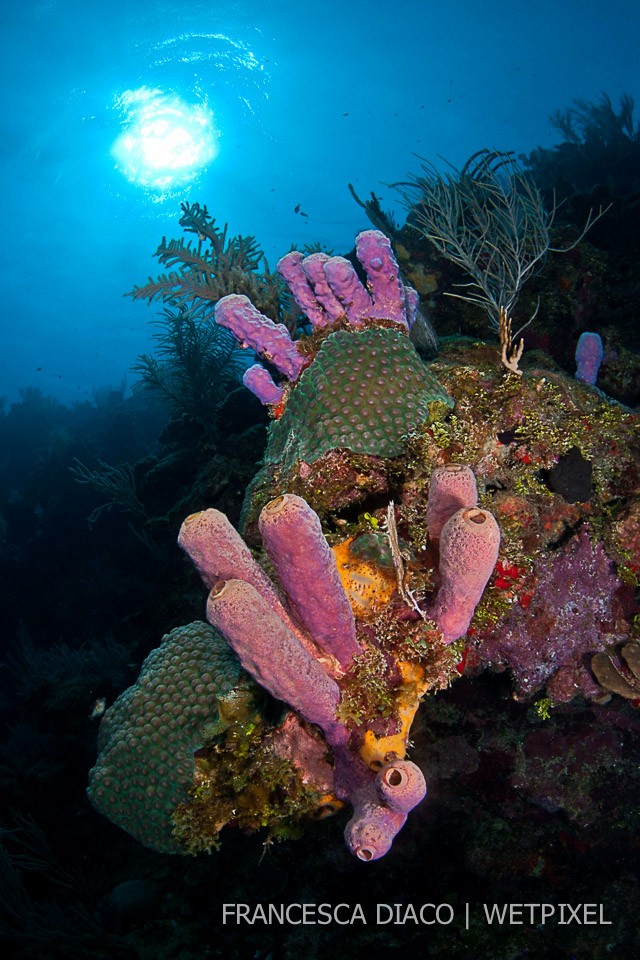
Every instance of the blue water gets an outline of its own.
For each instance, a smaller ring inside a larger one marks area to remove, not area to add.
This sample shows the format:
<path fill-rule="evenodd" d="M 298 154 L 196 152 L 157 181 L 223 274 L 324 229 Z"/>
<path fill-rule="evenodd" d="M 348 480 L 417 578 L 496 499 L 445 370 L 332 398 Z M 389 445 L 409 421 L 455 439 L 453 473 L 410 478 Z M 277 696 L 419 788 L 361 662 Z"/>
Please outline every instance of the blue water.
<path fill-rule="evenodd" d="M 0 395 L 13 401 L 21 387 L 35 386 L 65 401 L 90 398 L 97 387 L 133 380 L 128 367 L 149 344 L 150 323 L 156 312 L 121 296 L 157 270 L 151 255 L 163 235 L 178 236 L 179 201 L 203 202 L 232 233 L 255 234 L 272 264 L 292 245 L 318 241 L 340 254 L 351 248 L 355 233 L 368 223 L 346 188 L 350 181 L 364 199 L 374 189 L 387 209 L 397 205 L 393 192 L 383 186 L 417 169 L 416 155 L 460 164 L 483 145 L 522 153 L 558 141 L 547 119 L 552 111 L 569 106 L 575 96 L 595 101 L 604 90 L 615 100 L 625 91 L 640 100 L 637 60 L 640 8 L 627 0 L 543 0 L 533 3 L 460 0 L 456 3 L 380 2 L 248 2 L 171 3 L 110 0 L 14 2 L 0 16 L 0 67 L 3 93 L 0 156 L 4 244 L 1 265 Z M 218 132 L 218 155 L 186 183 L 163 191 L 127 180 L 111 152 L 128 119 L 118 106 L 125 92 L 144 89 L 206 110 Z"/>

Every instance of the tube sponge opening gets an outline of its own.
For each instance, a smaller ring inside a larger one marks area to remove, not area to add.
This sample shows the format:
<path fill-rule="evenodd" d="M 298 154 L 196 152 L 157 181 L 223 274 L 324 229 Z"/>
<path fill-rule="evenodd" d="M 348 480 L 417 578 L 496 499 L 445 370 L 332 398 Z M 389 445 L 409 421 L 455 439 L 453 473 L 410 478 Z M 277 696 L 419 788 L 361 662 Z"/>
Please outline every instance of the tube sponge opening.
<path fill-rule="evenodd" d="M 407 813 L 423 800 L 426 795 L 427 789 L 423 773 L 417 765 L 410 761 L 404 760 L 397 760 L 384 767 L 378 774 L 376 778 L 376 788 L 381 800 L 391 809 L 399 813 Z"/>

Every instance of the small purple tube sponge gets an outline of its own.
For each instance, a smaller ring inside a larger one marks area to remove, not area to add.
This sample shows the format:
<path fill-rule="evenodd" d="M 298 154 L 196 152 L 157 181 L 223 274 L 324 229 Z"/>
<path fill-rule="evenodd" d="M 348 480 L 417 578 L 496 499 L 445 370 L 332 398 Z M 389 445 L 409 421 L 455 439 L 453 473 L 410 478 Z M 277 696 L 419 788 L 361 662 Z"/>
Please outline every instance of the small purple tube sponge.
<path fill-rule="evenodd" d="M 318 516 L 304 500 L 296 495 L 287 494 L 271 501 L 263 508 L 258 522 L 263 542 L 298 619 L 307 629 L 322 651 L 336 658 L 342 668 L 348 667 L 354 656 L 361 652 L 356 636 L 354 615 L 340 579 L 335 558 L 325 539 Z"/>
<path fill-rule="evenodd" d="M 475 507 L 458 510 L 445 524 L 441 531 L 439 570 L 441 584 L 432 607 L 428 612 L 440 629 L 446 642 L 450 643 L 466 634 L 475 610 L 497 561 L 500 542 L 500 531 L 497 523 L 489 512 Z"/>
<path fill-rule="evenodd" d="M 449 464 L 435 468 L 431 476 L 428 497 L 426 518 L 429 537 L 431 541 L 439 540 L 444 525 L 454 513 L 463 508 L 476 506 L 478 497 L 476 479 L 472 469 L 468 466 L 460 464 Z"/>
<path fill-rule="evenodd" d="M 408 813 L 423 800 L 427 792 L 423 774 L 413 762 L 404 760 L 395 760 L 386 765 L 377 775 L 374 781 L 365 778 L 370 772 L 363 773 L 361 769 L 352 767 L 348 774 L 353 780 L 361 779 L 360 787 L 351 789 L 354 812 L 345 829 L 345 838 L 348 848 L 360 859 L 366 861 L 379 859 L 388 852 L 396 835 L 405 824 Z M 339 775 L 336 779 L 339 792 L 340 779 Z"/>
<path fill-rule="evenodd" d="M 267 369 L 260 364 L 254 364 L 248 367 L 243 376 L 243 384 L 264 404 L 277 404 L 282 400 L 284 393 L 284 389 L 275 383 Z"/>
<path fill-rule="evenodd" d="M 371 798 L 366 801 L 354 804 L 354 814 L 347 824 L 344 835 L 347 846 L 352 853 L 364 862 L 380 859 L 389 851 L 397 834 L 406 822 L 406 814 L 399 813 Z"/>
<path fill-rule="evenodd" d="M 376 779 L 376 787 L 381 801 L 391 809 L 398 813 L 406 814 L 425 798 L 427 790 L 424 775 L 418 766 L 411 761 L 403 760 L 397 760 L 390 763 L 378 772 Z"/>
<path fill-rule="evenodd" d="M 592 332 L 584 332 L 580 335 L 576 348 L 575 359 L 577 367 L 575 376 L 577 380 L 593 386 L 597 383 L 598 372 L 604 356 L 604 348 L 600 335 Z"/>

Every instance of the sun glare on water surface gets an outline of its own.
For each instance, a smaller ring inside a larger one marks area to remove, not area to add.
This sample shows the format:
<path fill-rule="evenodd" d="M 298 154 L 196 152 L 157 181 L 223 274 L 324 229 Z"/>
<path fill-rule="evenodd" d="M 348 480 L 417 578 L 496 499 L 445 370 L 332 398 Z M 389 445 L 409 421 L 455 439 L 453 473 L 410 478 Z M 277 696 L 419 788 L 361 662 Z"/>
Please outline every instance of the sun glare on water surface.
<path fill-rule="evenodd" d="M 161 90 L 142 87 L 135 90 L 127 90 L 116 99 L 116 106 L 122 114 L 122 131 L 112 146 L 111 152 L 118 168 L 129 181 L 159 192 L 164 192 L 193 180 L 218 154 L 218 132 L 215 128 L 212 111 L 203 103 L 188 103 L 174 93 L 166 94 Z"/>

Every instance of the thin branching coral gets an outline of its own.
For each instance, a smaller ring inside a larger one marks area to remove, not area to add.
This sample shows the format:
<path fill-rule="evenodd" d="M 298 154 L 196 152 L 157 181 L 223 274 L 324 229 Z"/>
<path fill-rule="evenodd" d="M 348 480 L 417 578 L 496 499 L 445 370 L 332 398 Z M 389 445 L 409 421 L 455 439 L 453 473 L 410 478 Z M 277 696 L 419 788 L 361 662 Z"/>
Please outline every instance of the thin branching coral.
<path fill-rule="evenodd" d="M 541 196 L 532 178 L 522 171 L 513 155 L 485 149 L 474 154 L 459 171 L 442 175 L 429 163 L 423 163 L 421 173 L 412 177 L 408 183 L 397 184 L 410 210 L 409 219 L 443 256 L 463 269 L 471 281 L 460 286 L 462 291 L 448 294 L 479 305 L 487 314 L 493 327 L 498 329 L 501 309 L 510 315 L 515 306 L 522 286 L 540 267 L 550 247 L 550 231 L 554 214 L 545 210 Z"/>
<path fill-rule="evenodd" d="M 101 516 L 105 512 L 116 506 L 126 513 L 131 515 L 135 518 L 144 520 L 146 516 L 144 507 L 137 495 L 135 474 L 132 466 L 126 462 L 120 465 L 110 465 L 98 459 L 96 467 L 92 469 L 74 457 L 74 467 L 69 468 L 77 483 L 91 485 L 98 491 L 108 496 L 108 500 L 94 509 L 87 520 L 91 527 Z"/>
<path fill-rule="evenodd" d="M 244 358 L 231 335 L 213 323 L 194 319 L 193 312 L 187 308 L 171 306 L 164 309 L 162 318 L 154 323 L 158 329 L 155 334 L 156 354 L 141 354 L 132 369 L 139 375 L 139 383 L 145 388 L 155 392 L 170 403 L 177 412 L 185 413 L 208 433 L 215 429 L 220 404 L 228 392 L 239 381 L 244 364 Z"/>
<path fill-rule="evenodd" d="M 227 224 L 220 230 L 204 205 L 183 203 L 181 207 L 183 212 L 179 222 L 186 233 L 195 235 L 197 242 L 191 239 L 169 240 L 163 239 L 155 254 L 161 264 L 170 270 L 140 286 L 135 285 L 128 295 L 137 300 L 173 302 L 177 307 L 187 308 L 194 322 L 207 318 L 217 300 L 230 293 L 241 293 L 251 298 L 261 311 L 275 320 L 279 319 L 279 303 L 282 286 L 280 279 L 270 272 L 263 253 L 254 237 L 237 236 L 227 239 Z M 265 272 L 259 272 L 262 265 Z"/>
<path fill-rule="evenodd" d="M 512 372 L 519 373 L 518 362 L 522 352 L 522 341 L 517 342 L 520 333 L 536 315 L 537 307 L 527 322 L 512 334 L 510 318 L 525 283 L 540 270 L 549 252 L 568 252 L 579 243 L 590 228 L 606 211 L 589 212 L 582 232 L 576 241 L 561 249 L 552 247 L 551 236 L 556 210 L 555 204 L 546 210 L 541 192 L 532 176 L 523 170 L 511 152 L 482 149 L 470 157 L 461 170 L 442 175 L 431 163 L 423 162 L 421 174 L 412 176 L 408 182 L 396 184 L 409 210 L 408 223 L 415 227 L 440 255 L 463 271 L 469 279 L 456 285 L 458 291 L 448 290 L 445 294 L 479 306 L 488 316 L 492 328 L 500 333 L 502 364 Z"/>

